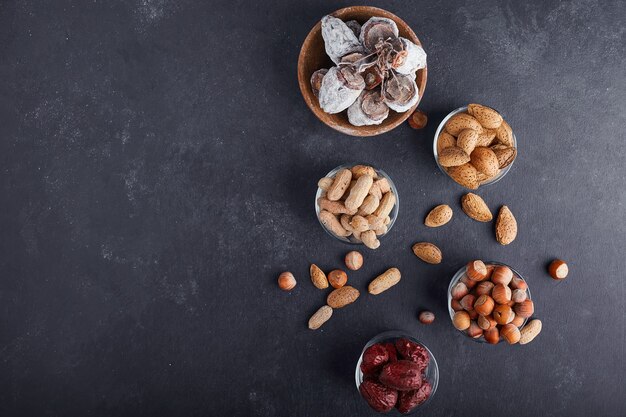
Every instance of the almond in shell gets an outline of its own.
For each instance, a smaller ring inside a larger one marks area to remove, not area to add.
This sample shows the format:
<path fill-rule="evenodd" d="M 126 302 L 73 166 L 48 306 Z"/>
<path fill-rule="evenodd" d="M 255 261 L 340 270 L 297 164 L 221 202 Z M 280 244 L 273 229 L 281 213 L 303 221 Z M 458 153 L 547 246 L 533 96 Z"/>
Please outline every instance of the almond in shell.
<path fill-rule="evenodd" d="M 370 294 L 377 295 L 387 290 L 398 283 L 401 279 L 401 275 L 400 271 L 396 268 L 390 268 L 382 274 L 377 277 L 371 281 L 368 287 L 368 291 Z"/>
<path fill-rule="evenodd" d="M 427 263 L 432 264 L 437 264 L 441 263 L 442 259 L 442 253 L 440 249 L 435 245 L 431 243 L 427 242 L 419 242 L 414 244 L 412 248 L 413 252 L 418 258 Z"/>
<path fill-rule="evenodd" d="M 469 114 L 465 113 L 457 113 L 449 119 L 445 126 L 445 130 L 453 136 L 457 137 L 462 130 L 469 129 L 475 130 L 481 133 L 483 129 L 481 124 L 474 117 Z"/>
<path fill-rule="evenodd" d="M 517 233 L 517 223 L 515 218 L 509 208 L 505 205 L 500 208 L 500 210 L 496 222 L 495 229 L 496 239 L 499 243 L 503 245 L 507 245 L 514 241 L 516 237 Z"/>
<path fill-rule="evenodd" d="M 442 151 L 442 150 L 449 147 L 456 146 L 456 140 L 454 136 L 445 131 L 442 131 L 439 136 L 438 138 L 437 145 L 437 152 L 439 155 Z"/>
<path fill-rule="evenodd" d="M 438 205 L 429 212 L 425 219 L 425 225 L 429 227 L 438 227 L 443 225 L 449 222 L 453 216 L 453 212 L 449 205 Z"/>
<path fill-rule="evenodd" d="M 449 175 L 454 181 L 463 186 L 470 189 L 477 189 L 479 186 L 479 182 L 477 176 L 477 170 L 471 163 L 467 163 L 462 165 L 446 168 Z"/>
<path fill-rule="evenodd" d="M 522 345 L 529 343 L 541 332 L 542 328 L 542 323 L 539 319 L 534 319 L 528 323 L 522 328 L 521 332 L 521 336 L 519 342 Z"/>
<path fill-rule="evenodd" d="M 483 129 L 483 132 L 479 134 L 477 141 L 476 146 L 490 146 L 495 138 L 496 136 L 496 130 L 494 129 Z"/>
<path fill-rule="evenodd" d="M 462 165 L 468 163 L 471 157 L 460 148 L 455 146 L 443 149 L 441 153 L 438 156 L 439 164 L 444 167 L 450 167 Z"/>
<path fill-rule="evenodd" d="M 495 154 L 490 148 L 484 147 L 476 147 L 470 156 L 471 164 L 479 171 L 485 174 L 489 178 L 495 176 L 498 172 L 499 168 L 499 164 L 498 159 Z"/>
<path fill-rule="evenodd" d="M 327 321 L 332 317 L 333 310 L 330 306 L 324 305 L 313 314 L 309 320 L 308 325 L 309 329 L 314 330 L 318 329 L 320 327 Z"/>
<path fill-rule="evenodd" d="M 310 272 L 311 280 L 314 286 L 319 289 L 323 289 L 328 288 L 329 285 L 328 280 L 324 272 L 315 264 L 311 264 L 310 268 Z"/>
<path fill-rule="evenodd" d="M 516 157 L 517 152 L 515 148 L 499 144 L 492 147 L 491 148 L 495 154 L 498 160 L 499 168 L 502 169 L 508 166 L 513 162 Z"/>
<path fill-rule="evenodd" d="M 478 104 L 468 104 L 468 113 L 476 118 L 483 127 L 490 129 L 497 129 L 501 124 L 503 120 L 502 116 L 495 110 L 489 107 Z"/>
<path fill-rule="evenodd" d="M 477 221 L 482 222 L 488 222 L 492 220 L 493 216 L 488 206 L 481 197 L 473 193 L 468 193 L 462 197 L 461 202 L 463 211 L 471 218 Z"/>
<path fill-rule="evenodd" d="M 496 138 L 498 142 L 507 146 L 513 147 L 514 146 L 512 130 L 509 124 L 504 120 L 503 120 L 500 126 L 496 130 Z"/>
<path fill-rule="evenodd" d="M 476 130 L 466 129 L 461 131 L 457 139 L 457 146 L 463 150 L 469 156 L 477 145 L 478 137 L 479 139 L 479 134 Z"/>
<path fill-rule="evenodd" d="M 327 299 L 327 303 L 329 307 L 336 308 L 341 308 L 356 301 L 360 295 L 359 291 L 355 288 L 351 286 L 344 286 L 334 290 L 328 295 Z"/>

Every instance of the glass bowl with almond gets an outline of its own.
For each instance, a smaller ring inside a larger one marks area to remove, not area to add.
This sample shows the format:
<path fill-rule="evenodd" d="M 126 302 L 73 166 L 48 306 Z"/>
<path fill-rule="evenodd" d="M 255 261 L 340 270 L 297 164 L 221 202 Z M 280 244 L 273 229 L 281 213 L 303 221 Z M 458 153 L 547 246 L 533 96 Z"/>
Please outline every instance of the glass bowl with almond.
<path fill-rule="evenodd" d="M 463 187 L 474 190 L 484 185 L 494 184 L 506 175 L 510 169 L 517 155 L 517 144 L 516 137 L 509 124 L 503 118 L 499 112 L 492 108 L 478 104 L 470 104 L 453 111 L 444 118 L 436 131 L 433 143 L 433 153 L 437 164 L 441 171 Z"/>
<path fill-rule="evenodd" d="M 500 262 L 473 260 L 458 270 L 452 278 L 448 290 L 448 307 L 453 326 L 462 333 L 476 341 L 497 344 L 502 340 L 514 345 L 520 341 L 521 332 L 529 319 L 534 313 L 534 306 L 527 283 L 520 273 L 509 266 Z"/>

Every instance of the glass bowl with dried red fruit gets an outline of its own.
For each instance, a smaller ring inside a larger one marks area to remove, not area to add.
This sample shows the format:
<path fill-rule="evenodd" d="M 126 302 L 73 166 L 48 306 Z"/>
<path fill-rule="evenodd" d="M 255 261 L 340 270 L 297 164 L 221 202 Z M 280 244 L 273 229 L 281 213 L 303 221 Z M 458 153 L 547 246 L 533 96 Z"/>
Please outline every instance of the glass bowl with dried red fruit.
<path fill-rule="evenodd" d="M 474 260 L 459 269 L 452 278 L 448 290 L 448 307 L 453 326 L 458 330 L 474 340 L 482 343 L 497 344 L 502 340 L 510 344 L 515 344 L 519 342 L 522 330 L 534 312 L 534 306 L 527 283 L 520 273 L 508 265 L 499 262 Z"/>
<path fill-rule="evenodd" d="M 380 334 L 371 339 L 365 346 L 358 360 L 355 373 L 356 386 L 360 394 L 371 408 L 378 412 L 386 413 L 393 410 L 402 415 L 412 414 L 427 403 L 434 395 L 438 386 L 439 376 L 438 365 L 431 351 L 417 339 L 401 331 L 389 331 Z"/>

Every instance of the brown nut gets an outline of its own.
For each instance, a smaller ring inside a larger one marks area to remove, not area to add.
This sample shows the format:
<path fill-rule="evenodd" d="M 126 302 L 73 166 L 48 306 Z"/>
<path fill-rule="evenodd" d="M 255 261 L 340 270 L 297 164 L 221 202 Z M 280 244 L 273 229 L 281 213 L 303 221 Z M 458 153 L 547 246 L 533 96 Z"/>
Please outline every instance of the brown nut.
<path fill-rule="evenodd" d="M 470 326 L 471 321 L 469 315 L 466 311 L 459 311 L 454 314 L 453 319 L 453 324 L 455 328 L 462 331 L 468 329 Z"/>
<path fill-rule="evenodd" d="M 344 286 L 347 282 L 347 274 L 343 271 L 338 269 L 331 271 L 328 275 L 328 280 L 330 284 L 333 288 L 340 288 Z"/>
<path fill-rule="evenodd" d="M 295 278 L 291 272 L 284 272 L 279 275 L 278 282 L 279 288 L 285 291 L 289 291 L 295 287 L 296 286 L 296 282 Z"/>
<path fill-rule="evenodd" d="M 549 266 L 548 270 L 551 277 L 556 280 L 561 280 L 566 278 L 568 274 L 568 265 L 563 261 L 559 259 L 554 259 Z"/>
<path fill-rule="evenodd" d="M 494 286 L 492 292 L 492 296 L 495 301 L 499 304 L 508 304 L 511 300 L 512 295 L 511 290 L 508 286 L 502 284 L 498 284 Z"/>
<path fill-rule="evenodd" d="M 465 273 L 459 280 L 459 281 L 463 283 L 468 287 L 466 288 L 471 289 L 477 285 L 478 281 L 471 280 Z"/>
<path fill-rule="evenodd" d="M 488 271 L 486 266 L 483 261 L 479 260 L 475 260 L 469 262 L 467 266 L 467 275 L 471 280 L 478 281 L 482 281 L 486 279 Z"/>
<path fill-rule="evenodd" d="M 308 325 L 309 329 L 313 330 L 317 329 L 322 326 L 325 322 L 329 320 L 333 313 L 333 309 L 327 305 L 325 305 L 318 309 L 309 320 Z"/>
<path fill-rule="evenodd" d="M 467 294 L 467 295 L 463 297 L 460 301 L 461 306 L 467 311 L 471 311 L 474 310 L 474 304 L 476 300 L 476 297 L 472 294 Z"/>
<path fill-rule="evenodd" d="M 525 290 L 515 289 L 512 293 L 511 300 L 515 303 L 520 303 L 526 300 L 527 298 L 527 291 Z"/>
<path fill-rule="evenodd" d="M 327 299 L 327 303 L 330 307 L 335 308 L 341 308 L 356 301 L 361 293 L 357 289 L 350 286 L 344 286 L 334 290 L 328 295 Z"/>
<path fill-rule="evenodd" d="M 457 311 L 462 311 L 463 309 L 463 308 L 458 300 L 453 299 L 450 304 L 451 308 L 456 312 Z"/>
<path fill-rule="evenodd" d="M 484 330 L 489 330 L 497 326 L 496 322 L 491 315 L 484 316 L 480 315 L 482 316 L 479 316 L 477 322 L 480 328 Z"/>
<path fill-rule="evenodd" d="M 483 329 L 482 329 L 478 326 L 477 322 L 472 320 L 470 324 L 470 326 L 467 330 L 467 332 L 468 336 L 476 339 L 481 337 L 483 334 Z"/>
<path fill-rule="evenodd" d="M 499 331 L 497 327 L 495 327 L 488 330 L 484 331 L 484 337 L 488 344 L 498 344 L 500 339 L 500 336 Z"/>
<path fill-rule="evenodd" d="M 345 259 L 345 263 L 347 268 L 351 270 L 355 271 L 361 268 L 363 264 L 363 256 L 357 251 L 351 251 L 346 254 Z"/>
<path fill-rule="evenodd" d="M 511 324 L 513 324 L 517 327 L 518 327 L 522 326 L 525 320 L 525 318 L 518 315 L 515 315 L 515 316 L 511 322 Z"/>
<path fill-rule="evenodd" d="M 479 316 L 479 315 L 473 308 L 470 312 L 469 310 L 468 313 L 470 317 L 471 320 L 477 320 Z"/>
<path fill-rule="evenodd" d="M 542 321 L 536 319 L 529 322 L 521 331 L 520 344 L 526 344 L 530 342 L 541 332 L 542 326 Z"/>
<path fill-rule="evenodd" d="M 490 281 L 483 281 L 478 283 L 474 290 L 477 296 L 485 295 L 490 295 L 494 287 L 494 283 Z"/>
<path fill-rule="evenodd" d="M 491 277 L 491 281 L 495 284 L 501 284 L 507 286 L 511 281 L 513 277 L 513 274 L 510 268 L 506 266 L 497 266 L 494 270 Z"/>
<path fill-rule="evenodd" d="M 502 304 L 495 307 L 492 313 L 493 318 L 498 324 L 503 325 L 510 323 L 514 319 L 515 315 L 512 310 L 510 306 Z"/>
<path fill-rule="evenodd" d="M 412 128 L 418 130 L 423 128 L 426 126 L 428 119 L 427 115 L 423 112 L 419 110 L 417 110 L 409 117 L 408 122 L 411 127 Z"/>
<path fill-rule="evenodd" d="M 495 306 L 495 302 L 489 295 L 483 294 L 477 298 L 474 304 L 474 309 L 479 315 L 483 316 L 491 314 Z"/>
<path fill-rule="evenodd" d="M 522 278 L 515 276 L 512 279 L 510 284 L 513 289 L 518 289 L 525 290 L 529 289 L 527 284 Z"/>
<path fill-rule="evenodd" d="M 435 314 L 429 311 L 422 311 L 419 315 L 419 321 L 424 324 L 430 324 L 434 322 L 435 318 Z"/>
<path fill-rule="evenodd" d="M 311 264 L 310 268 L 310 272 L 311 280 L 315 287 L 319 289 L 323 289 L 328 288 L 329 284 L 326 276 L 322 270 L 315 264 Z"/>
<path fill-rule="evenodd" d="M 516 304 L 515 304 L 514 308 L 515 314 L 525 318 L 528 318 L 532 316 L 534 312 L 534 303 L 530 300 L 528 299 L 520 303 Z"/>
<path fill-rule="evenodd" d="M 506 324 L 500 329 L 500 333 L 505 340 L 510 344 L 514 344 L 519 342 L 521 336 L 519 328 L 512 324 Z"/>
<path fill-rule="evenodd" d="M 461 282 L 457 282 L 452 288 L 451 291 L 451 295 L 454 300 L 459 300 L 461 299 L 469 293 L 469 289 L 468 288 L 465 284 Z"/>

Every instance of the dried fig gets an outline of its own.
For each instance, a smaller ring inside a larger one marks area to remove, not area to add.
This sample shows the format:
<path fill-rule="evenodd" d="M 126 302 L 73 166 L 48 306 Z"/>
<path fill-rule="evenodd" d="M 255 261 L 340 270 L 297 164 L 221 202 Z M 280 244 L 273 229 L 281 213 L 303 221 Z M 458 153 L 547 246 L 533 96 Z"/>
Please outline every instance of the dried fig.
<path fill-rule="evenodd" d="M 372 52 L 375 51 L 376 44 L 381 40 L 386 40 L 390 38 L 397 38 L 399 33 L 397 26 L 393 20 L 387 18 L 375 17 L 371 17 L 366 23 L 362 25 L 359 37 L 360 42 L 364 45 L 366 49 Z"/>
<path fill-rule="evenodd" d="M 422 374 L 422 370 L 419 365 L 415 362 L 407 360 L 400 360 L 398 361 L 389 363 L 384 366 L 380 374 L 379 379 L 381 383 L 391 388 L 402 391 L 408 391 L 418 389 L 422 384 L 423 379 Z"/>
<path fill-rule="evenodd" d="M 361 52 L 363 48 L 359 40 L 352 30 L 341 20 L 332 16 L 328 15 L 322 18 L 321 23 L 321 30 L 324 41 L 326 53 L 332 60 L 335 64 L 339 63 L 342 57 L 353 52 Z"/>
<path fill-rule="evenodd" d="M 401 65 L 393 67 L 399 74 L 409 75 L 414 74 L 419 69 L 426 67 L 426 54 L 422 47 L 417 45 L 405 38 L 399 38 L 402 43 L 404 50 L 407 54 Z"/>
<path fill-rule="evenodd" d="M 389 412 L 395 405 L 398 398 L 398 392 L 395 390 L 385 386 L 380 383 L 373 380 L 365 379 L 358 388 L 362 396 L 373 409 L 378 412 Z"/>
<path fill-rule="evenodd" d="M 374 344 L 365 350 L 360 367 L 362 372 L 367 375 L 376 374 L 382 367 L 385 364 L 389 361 L 389 356 L 387 348 L 381 344 Z"/>
<path fill-rule="evenodd" d="M 363 91 L 357 99 L 348 109 L 348 118 L 350 123 L 355 126 L 372 125 L 378 125 L 385 119 L 386 119 L 389 113 L 389 108 L 385 103 L 382 98 L 379 91 L 375 90 Z"/>
<path fill-rule="evenodd" d="M 322 81 L 324 77 L 328 71 L 328 69 L 319 69 L 313 73 L 310 80 L 311 84 L 312 90 L 315 96 L 318 97 L 320 88 L 321 88 L 322 82 Z"/>
<path fill-rule="evenodd" d="M 365 87 L 365 82 L 362 76 L 355 73 L 354 69 L 349 66 L 344 66 L 340 68 L 336 67 L 331 67 L 323 78 L 319 93 L 319 102 L 322 109 L 327 113 L 333 114 L 338 113 L 348 108 L 359 96 Z"/>
<path fill-rule="evenodd" d="M 397 112 L 405 112 L 418 102 L 419 98 L 419 93 L 418 88 L 415 82 L 414 77 L 405 75 L 396 74 L 392 71 L 389 72 L 391 76 L 383 81 L 382 86 L 382 95 L 387 105 L 393 110 Z"/>
<path fill-rule="evenodd" d="M 430 396 L 432 392 L 432 387 L 428 381 L 424 381 L 420 388 L 416 390 L 410 391 L 405 391 L 399 392 L 398 400 L 396 406 L 398 411 L 404 414 L 408 413 L 418 406 L 424 403 Z"/>
<path fill-rule="evenodd" d="M 345 21 L 346 26 L 347 26 L 350 28 L 357 38 L 359 37 L 361 30 L 361 25 L 355 20 Z"/>

